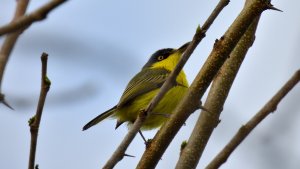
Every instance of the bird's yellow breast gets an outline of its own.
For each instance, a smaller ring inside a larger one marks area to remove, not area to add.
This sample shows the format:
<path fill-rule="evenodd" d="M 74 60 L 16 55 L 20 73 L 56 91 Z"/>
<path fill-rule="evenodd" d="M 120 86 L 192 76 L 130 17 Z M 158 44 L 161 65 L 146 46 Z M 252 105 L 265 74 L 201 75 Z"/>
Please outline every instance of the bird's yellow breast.
<path fill-rule="evenodd" d="M 142 127 L 142 130 L 148 130 L 159 127 L 160 126 L 167 120 L 169 115 L 171 114 L 183 97 L 187 90 L 187 87 L 181 86 L 177 85 L 179 86 L 172 87 L 165 95 L 156 107 L 154 108 L 152 113 L 147 119 L 144 123 Z M 146 109 L 146 108 L 152 99 L 159 91 L 159 89 L 155 89 L 157 90 L 154 90 L 137 97 L 134 101 L 127 106 L 116 110 L 116 116 L 117 116 L 119 120 L 124 121 L 134 122 L 134 121 L 137 117 L 140 111 L 141 110 Z"/>

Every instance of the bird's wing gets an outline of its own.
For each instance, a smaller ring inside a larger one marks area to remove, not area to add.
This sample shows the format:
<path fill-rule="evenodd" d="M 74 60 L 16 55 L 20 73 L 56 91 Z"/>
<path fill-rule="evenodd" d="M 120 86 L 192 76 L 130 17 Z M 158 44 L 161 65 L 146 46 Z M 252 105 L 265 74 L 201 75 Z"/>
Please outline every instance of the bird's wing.
<path fill-rule="evenodd" d="M 170 73 L 168 70 L 162 69 L 143 69 L 143 70 L 133 77 L 129 83 L 128 84 L 117 106 L 121 107 L 129 103 L 134 99 L 139 96 L 155 89 L 157 89 L 161 87 Z"/>

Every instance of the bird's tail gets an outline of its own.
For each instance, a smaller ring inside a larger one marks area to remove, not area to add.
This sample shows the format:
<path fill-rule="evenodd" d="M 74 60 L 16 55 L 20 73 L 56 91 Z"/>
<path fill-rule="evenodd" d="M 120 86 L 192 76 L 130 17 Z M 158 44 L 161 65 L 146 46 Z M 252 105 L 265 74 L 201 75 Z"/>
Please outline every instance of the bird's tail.
<path fill-rule="evenodd" d="M 114 111 L 115 110 L 117 106 L 114 106 L 114 107 L 110 109 L 99 115 L 89 122 L 83 127 L 83 130 L 87 130 L 89 128 L 95 125 L 108 117 L 112 115 L 113 115 Z"/>

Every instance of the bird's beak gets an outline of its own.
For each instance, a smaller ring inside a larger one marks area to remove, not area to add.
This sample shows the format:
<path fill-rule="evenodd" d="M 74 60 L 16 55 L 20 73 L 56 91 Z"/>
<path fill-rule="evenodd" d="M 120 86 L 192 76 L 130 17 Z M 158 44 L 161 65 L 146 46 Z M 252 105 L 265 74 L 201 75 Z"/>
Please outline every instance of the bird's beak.
<path fill-rule="evenodd" d="M 188 42 L 186 43 L 176 50 L 182 53 L 185 51 L 191 42 Z"/>

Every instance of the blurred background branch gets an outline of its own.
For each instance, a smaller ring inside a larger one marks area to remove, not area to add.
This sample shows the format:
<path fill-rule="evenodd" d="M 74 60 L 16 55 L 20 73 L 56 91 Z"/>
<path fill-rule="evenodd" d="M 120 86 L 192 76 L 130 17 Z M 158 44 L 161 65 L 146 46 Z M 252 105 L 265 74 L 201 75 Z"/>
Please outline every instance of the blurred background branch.
<path fill-rule="evenodd" d="M 65 2 L 67 2 L 67 0 L 53 0 L 51 1 L 34 11 L 29 14 L 25 15 L 22 17 L 16 18 L 10 23 L 1 27 L 0 28 L 0 36 L 4 35 L 5 34 L 11 33 L 15 31 L 22 30 L 22 31 L 26 28 L 30 26 L 32 23 L 43 20 L 47 17 L 48 13 L 59 6 Z M 21 2 L 25 0 L 20 0 L 17 2 Z"/>
<path fill-rule="evenodd" d="M 21 33 L 21 31 L 20 30 L 13 33 L 8 34 L 5 39 L 0 49 L 0 95 L 1 95 L 0 99 L 0 103 L 2 103 L 8 107 L 12 109 L 12 108 L 7 102 L 5 99 L 5 95 L 2 92 L 2 82 L 5 68 L 8 61 L 9 57 L 18 38 Z M 20 0 L 15 2 L 17 2 L 15 13 L 11 23 L 15 22 L 17 20 L 25 14 L 29 1 L 30 0 Z"/>
<path fill-rule="evenodd" d="M 2 103 L 12 109 L 12 108 L 7 102 L 5 99 L 5 95 L 3 94 L 2 87 L 4 72 L 11 53 L 16 43 L 18 38 L 22 32 L 26 29 L 34 22 L 39 21 L 45 19 L 48 13 L 63 3 L 67 1 L 68 0 L 53 0 L 49 2 L 35 11 L 27 15 L 24 15 L 26 11 L 29 1 L 30 0 L 18 0 L 15 15 L 12 21 L 8 24 L 4 26 L 0 27 L 0 36 L 7 34 L 5 39 L 0 50 L 0 103 Z"/>

